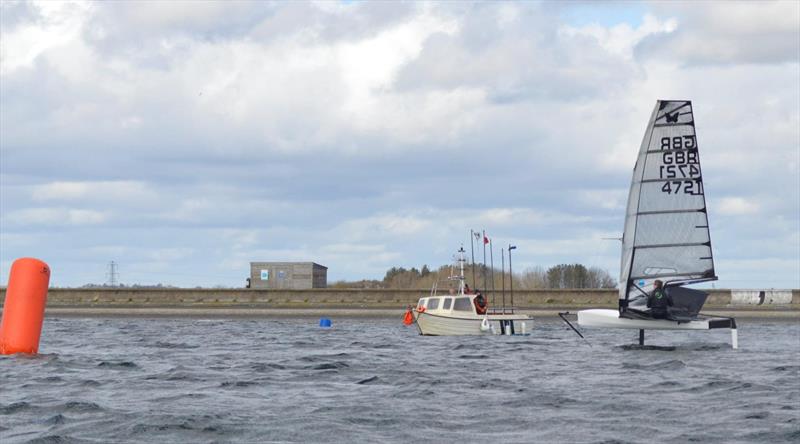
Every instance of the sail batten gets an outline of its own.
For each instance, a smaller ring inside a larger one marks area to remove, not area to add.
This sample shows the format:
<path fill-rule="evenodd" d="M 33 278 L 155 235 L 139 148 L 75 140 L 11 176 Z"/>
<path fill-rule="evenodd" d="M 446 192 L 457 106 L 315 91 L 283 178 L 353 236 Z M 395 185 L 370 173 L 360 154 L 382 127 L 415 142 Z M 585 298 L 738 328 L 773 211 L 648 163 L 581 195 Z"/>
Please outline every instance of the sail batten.
<path fill-rule="evenodd" d="M 687 272 L 680 273 L 648 275 L 649 276 L 632 276 L 631 280 L 644 279 L 664 278 L 671 277 L 686 277 L 686 280 L 690 280 L 693 282 L 699 282 L 717 280 L 717 276 L 703 277 L 704 271 L 699 271 L 692 273 L 685 273 Z"/>
<path fill-rule="evenodd" d="M 693 123 L 682 123 L 678 124 L 654 124 L 654 127 L 670 127 L 682 125 L 688 125 L 693 126 Z"/>
<path fill-rule="evenodd" d="M 664 214 L 692 213 L 706 213 L 705 207 L 700 209 L 676 210 L 655 211 L 651 211 L 639 212 L 635 214 L 638 216 Z M 707 228 L 707 226 L 704 227 Z"/>
<path fill-rule="evenodd" d="M 637 249 L 654 248 L 680 247 L 683 246 L 699 246 L 703 245 L 706 246 L 710 246 L 710 242 L 704 242 L 700 243 L 682 243 L 664 244 L 642 245 L 636 247 Z"/>
<path fill-rule="evenodd" d="M 620 287 L 620 308 L 624 309 L 632 292 L 650 291 L 654 280 L 661 278 L 674 282 L 713 280 L 715 276 L 705 198 L 705 193 L 691 101 L 658 101 L 651 115 L 635 164 L 628 201 L 622 247 Z"/>

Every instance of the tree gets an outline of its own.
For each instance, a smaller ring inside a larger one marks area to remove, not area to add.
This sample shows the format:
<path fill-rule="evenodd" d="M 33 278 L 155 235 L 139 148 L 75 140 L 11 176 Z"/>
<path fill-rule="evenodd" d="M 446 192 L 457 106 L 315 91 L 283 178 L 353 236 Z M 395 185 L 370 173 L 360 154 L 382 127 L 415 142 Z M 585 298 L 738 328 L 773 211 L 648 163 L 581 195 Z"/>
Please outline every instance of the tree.
<path fill-rule="evenodd" d="M 592 267 L 588 269 L 582 264 L 561 264 L 549 268 L 546 273 L 547 277 L 547 283 L 549 288 L 612 288 L 616 287 L 616 283 L 605 270 L 596 267 Z"/>
<path fill-rule="evenodd" d="M 522 274 L 520 280 L 520 289 L 535 289 L 548 288 L 548 280 L 547 273 L 542 266 L 528 267 Z"/>

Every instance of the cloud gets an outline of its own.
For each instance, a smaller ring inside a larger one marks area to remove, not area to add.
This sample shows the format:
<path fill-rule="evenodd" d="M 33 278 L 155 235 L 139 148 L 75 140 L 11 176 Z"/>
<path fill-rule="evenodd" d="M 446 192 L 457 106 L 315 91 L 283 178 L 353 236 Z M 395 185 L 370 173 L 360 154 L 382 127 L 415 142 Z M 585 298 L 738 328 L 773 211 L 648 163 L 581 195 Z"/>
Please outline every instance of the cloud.
<path fill-rule="evenodd" d="M 719 204 L 717 206 L 717 211 L 722 215 L 753 215 L 758 213 L 760 209 L 760 206 L 758 202 L 740 197 L 728 197 L 720 200 Z"/>
<path fill-rule="evenodd" d="M 83 201 L 92 200 L 99 201 L 111 199 L 128 201 L 134 200 L 151 199 L 157 196 L 145 183 L 134 181 L 97 181 L 95 182 L 54 182 L 33 186 L 31 198 L 35 201 L 74 201 L 79 200 Z"/>
<path fill-rule="evenodd" d="M 68 1 L 62 2 L 51 2 L 43 1 L 27 3 L 10 1 L 1 3 L 0 10 L 3 20 L 3 38 L 0 42 L 0 75 L 31 67 L 35 60 L 46 52 L 60 49 L 67 42 L 78 37 L 84 22 L 89 13 L 89 4 L 85 2 Z"/>
<path fill-rule="evenodd" d="M 0 56 L 0 262 L 34 253 L 50 259 L 61 283 L 79 284 L 102 279 L 108 260 L 117 260 L 132 279 L 194 285 L 242 284 L 250 260 L 314 260 L 330 266 L 330 279 L 381 277 L 389 266 L 441 265 L 462 244 L 468 246 L 470 229 L 486 229 L 495 246 L 517 243 L 519 264 L 544 265 L 579 262 L 606 267 L 616 276 L 619 246 L 600 237 L 619 237 L 631 172 L 648 117 L 657 98 L 687 97 L 693 100 L 716 257 L 721 261 L 746 260 L 756 252 L 766 259 L 794 261 L 799 247 L 800 64 L 791 49 L 800 38 L 792 3 L 769 3 L 762 10 L 749 4 L 624 3 L 586 7 L 584 3 L 304 3 L 226 2 L 223 15 L 218 2 L 199 2 L 189 11 L 166 2 L 25 3 L 1 2 Z"/>
<path fill-rule="evenodd" d="M 797 35 L 800 24 L 800 4 L 792 1 L 773 0 L 761 2 L 715 2 L 654 4 L 654 8 L 660 13 L 672 15 L 677 23 L 673 31 L 649 36 L 640 42 L 635 51 L 638 56 L 653 59 L 666 58 L 679 61 L 685 65 L 797 63 L 800 56 L 800 40 Z"/>
<path fill-rule="evenodd" d="M 646 14 L 641 24 L 635 28 L 625 22 L 608 27 L 597 24 L 584 25 L 580 27 L 566 26 L 560 31 L 567 36 L 584 36 L 594 38 L 607 53 L 627 59 L 632 59 L 634 49 L 642 40 L 650 36 L 658 36 L 674 32 L 677 26 L 676 19 L 668 19 L 663 22 L 650 14 Z"/>
<path fill-rule="evenodd" d="M 3 225 L 13 227 L 37 226 L 40 225 L 49 226 L 72 225 L 95 225 L 105 223 L 108 219 L 108 215 L 102 212 L 94 210 L 83 209 L 57 208 L 30 208 L 11 212 L 3 216 Z"/>

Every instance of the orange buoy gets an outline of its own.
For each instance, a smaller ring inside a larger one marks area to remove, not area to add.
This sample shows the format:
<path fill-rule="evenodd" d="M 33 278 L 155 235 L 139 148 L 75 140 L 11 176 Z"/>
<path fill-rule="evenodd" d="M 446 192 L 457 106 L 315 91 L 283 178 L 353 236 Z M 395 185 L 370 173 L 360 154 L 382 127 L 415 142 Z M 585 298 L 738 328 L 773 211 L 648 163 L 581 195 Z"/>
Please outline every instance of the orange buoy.
<path fill-rule="evenodd" d="M 39 343 L 45 310 L 50 274 L 50 269 L 48 265 L 40 260 L 32 258 L 22 258 L 15 261 L 12 265 L 8 282 L 0 327 L 0 354 L 27 353 L 38 353 Z"/>
<path fill-rule="evenodd" d="M 403 320 L 404 325 L 411 325 L 414 321 L 413 315 L 410 307 L 406 312 L 404 316 L 404 322 Z"/>

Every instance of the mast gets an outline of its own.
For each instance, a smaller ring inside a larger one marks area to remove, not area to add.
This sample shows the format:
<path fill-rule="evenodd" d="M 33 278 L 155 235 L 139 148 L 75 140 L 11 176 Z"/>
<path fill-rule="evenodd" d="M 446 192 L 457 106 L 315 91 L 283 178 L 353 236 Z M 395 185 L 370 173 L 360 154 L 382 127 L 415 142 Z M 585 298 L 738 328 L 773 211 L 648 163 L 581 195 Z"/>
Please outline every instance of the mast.
<path fill-rule="evenodd" d="M 504 264 L 505 252 L 503 248 L 501 248 L 501 265 L 502 287 L 502 300 L 503 308 L 505 305 L 505 277 Z"/>
<path fill-rule="evenodd" d="M 458 250 L 460 254 L 459 261 L 460 265 L 459 286 L 459 294 L 464 294 L 464 264 L 465 260 L 464 255 L 465 251 L 462 244 L 460 249 Z"/>
<path fill-rule="evenodd" d="M 518 248 L 509 244 L 508 249 L 509 263 L 510 285 L 510 301 L 512 314 L 514 309 L 513 294 L 513 273 L 512 268 L 511 251 Z M 505 306 L 504 311 L 505 313 Z"/>
<path fill-rule="evenodd" d="M 492 304 L 494 307 L 495 299 L 495 281 L 494 276 L 493 255 L 493 249 L 491 239 L 490 240 L 489 245 L 490 249 L 490 253 L 491 273 L 491 284 Z"/>
<path fill-rule="evenodd" d="M 475 271 L 474 248 L 474 244 L 475 236 L 474 230 L 470 230 L 471 252 L 471 266 L 472 270 L 473 286 L 477 285 L 476 284 Z"/>
<path fill-rule="evenodd" d="M 486 261 L 486 243 L 487 238 L 486 237 L 485 230 L 483 230 L 482 233 L 482 237 L 481 242 L 483 246 L 483 261 L 482 265 L 483 283 L 484 291 L 488 290 L 487 289 L 487 280 L 486 265 L 485 267 Z"/>

